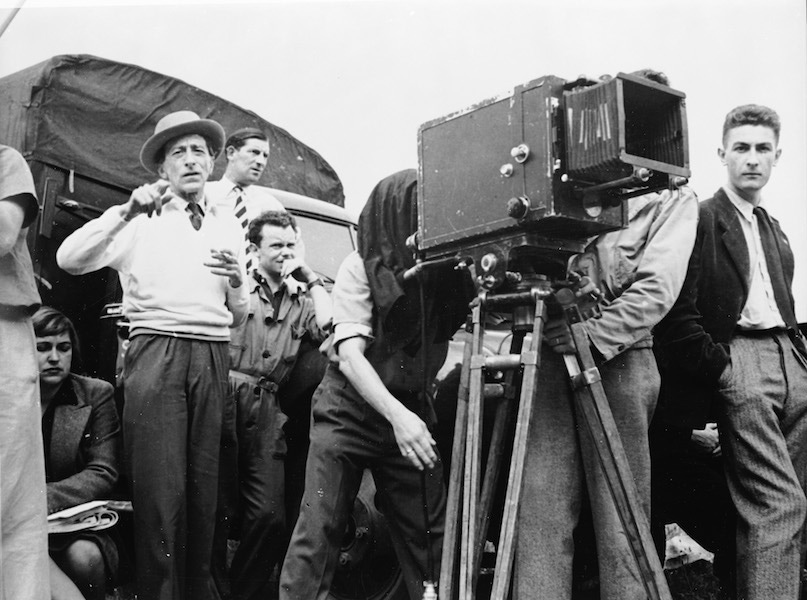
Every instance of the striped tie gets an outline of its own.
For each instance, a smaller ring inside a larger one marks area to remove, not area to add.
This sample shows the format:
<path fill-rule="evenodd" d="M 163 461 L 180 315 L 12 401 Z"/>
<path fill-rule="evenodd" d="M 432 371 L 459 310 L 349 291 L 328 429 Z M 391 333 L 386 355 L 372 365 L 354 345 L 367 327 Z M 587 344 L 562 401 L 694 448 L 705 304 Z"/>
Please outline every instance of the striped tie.
<path fill-rule="evenodd" d="M 247 273 L 250 273 L 252 268 L 252 259 L 249 253 L 249 248 L 250 244 L 248 236 L 249 221 L 247 217 L 247 211 L 243 195 L 243 189 L 239 186 L 235 186 L 234 190 L 237 195 L 234 206 L 234 212 L 236 218 L 242 226 L 244 239 L 244 253 Z"/>

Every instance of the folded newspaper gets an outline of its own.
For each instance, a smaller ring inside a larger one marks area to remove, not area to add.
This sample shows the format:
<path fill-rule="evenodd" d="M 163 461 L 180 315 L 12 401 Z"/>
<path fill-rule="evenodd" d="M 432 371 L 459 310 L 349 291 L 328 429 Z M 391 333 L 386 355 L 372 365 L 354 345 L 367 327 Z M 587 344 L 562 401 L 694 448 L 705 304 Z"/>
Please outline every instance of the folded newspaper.
<path fill-rule="evenodd" d="M 98 500 L 85 503 L 56 512 L 48 516 L 48 534 L 67 533 L 86 530 L 101 530 L 111 527 L 117 523 L 119 517 L 117 512 L 110 506 L 111 502 L 106 500 Z"/>

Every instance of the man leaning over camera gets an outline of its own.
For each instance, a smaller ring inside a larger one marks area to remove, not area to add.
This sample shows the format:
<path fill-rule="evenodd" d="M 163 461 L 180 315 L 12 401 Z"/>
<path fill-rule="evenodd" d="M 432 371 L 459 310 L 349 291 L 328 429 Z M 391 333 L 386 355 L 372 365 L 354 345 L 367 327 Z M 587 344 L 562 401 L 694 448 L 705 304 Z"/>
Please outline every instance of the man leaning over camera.
<path fill-rule="evenodd" d="M 650 515 L 650 467 L 648 429 L 658 396 L 659 376 L 652 350 L 651 330 L 671 308 L 683 284 L 688 258 L 694 242 L 697 218 L 697 200 L 691 189 L 685 188 L 631 198 L 628 202 L 629 228 L 597 236 L 569 268 L 581 272 L 600 288 L 606 301 L 599 316 L 585 322 L 593 354 L 598 360 L 602 381 L 646 515 Z M 535 531 L 535 536 L 519 535 L 516 560 L 515 597 L 524 600 L 540 589 L 545 597 L 561 600 L 572 596 L 573 531 L 578 521 L 586 489 L 590 500 L 599 566 L 601 599 L 646 599 L 645 587 L 600 466 L 592 440 L 585 434 L 578 434 L 574 405 L 562 354 L 575 351 L 567 322 L 561 320 L 547 323 L 538 390 L 552 390 L 536 400 L 525 467 L 525 478 L 519 525 L 522 530 Z M 666 75 L 646 69 L 636 74 L 666 85 Z"/>

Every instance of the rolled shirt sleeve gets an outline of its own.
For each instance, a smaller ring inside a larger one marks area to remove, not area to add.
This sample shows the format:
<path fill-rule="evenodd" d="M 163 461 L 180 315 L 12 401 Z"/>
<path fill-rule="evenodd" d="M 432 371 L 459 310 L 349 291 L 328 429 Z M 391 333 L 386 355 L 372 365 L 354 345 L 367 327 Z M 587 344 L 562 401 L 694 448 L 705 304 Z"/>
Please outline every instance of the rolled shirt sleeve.
<path fill-rule="evenodd" d="M 333 347 L 334 351 L 342 341 L 355 337 L 363 337 L 370 341 L 374 340 L 372 323 L 373 319 L 373 303 L 369 283 L 361 256 L 355 251 L 347 256 L 340 267 L 331 296 L 333 304 Z"/>

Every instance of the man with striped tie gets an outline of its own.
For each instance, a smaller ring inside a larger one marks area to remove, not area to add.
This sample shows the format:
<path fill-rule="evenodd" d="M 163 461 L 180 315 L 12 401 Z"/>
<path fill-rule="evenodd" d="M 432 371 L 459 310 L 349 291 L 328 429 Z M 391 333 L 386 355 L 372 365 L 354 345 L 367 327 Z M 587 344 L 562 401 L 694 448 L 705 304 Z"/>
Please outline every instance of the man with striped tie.
<path fill-rule="evenodd" d="M 227 161 L 227 168 L 221 180 L 209 183 L 206 190 L 208 197 L 213 204 L 233 211 L 241 224 L 244 232 L 244 250 L 248 250 L 249 244 L 247 237 L 249 222 L 261 213 L 269 210 L 284 211 L 283 205 L 266 189 L 255 185 L 260 179 L 266 167 L 270 153 L 270 147 L 267 135 L 259 129 L 252 127 L 245 127 L 237 130 L 230 135 L 225 143 L 225 154 Z M 255 265 L 251 256 L 247 252 L 246 257 L 248 274 Z"/>
<path fill-rule="evenodd" d="M 243 380 L 231 378 L 231 394 L 226 403 L 221 445 L 222 473 L 213 560 L 213 574 L 221 594 L 226 595 L 229 587 L 237 597 L 249 598 L 263 594 L 271 571 L 262 576 L 256 575 L 278 560 L 274 555 L 278 540 L 259 540 L 261 532 L 269 532 L 269 537 L 277 537 L 279 531 L 285 534 L 285 523 L 278 527 L 277 494 L 267 497 L 261 508 L 252 499 L 262 494 L 253 491 L 264 487 L 275 472 L 283 473 L 282 466 L 269 468 L 275 461 L 264 461 L 263 448 L 269 446 L 247 442 L 243 428 L 238 426 L 247 418 L 251 405 L 237 392 L 243 385 Z M 250 223 L 261 215 L 286 213 L 285 208 L 267 189 L 257 184 L 266 167 L 270 152 L 268 137 L 262 130 L 252 127 L 245 127 L 235 131 L 226 139 L 224 152 L 228 165 L 221 180 L 207 184 L 206 192 L 209 199 L 222 210 L 232 211 L 243 228 L 243 248 L 251 289 L 254 290 L 253 270 L 260 278 L 258 244 L 250 246 L 249 233 Z M 291 336 L 289 327 L 279 327 L 274 319 L 270 318 L 261 333 L 277 341 L 278 349 L 288 345 L 288 340 L 278 338 Z M 227 540 L 232 535 L 241 536 L 244 549 L 239 552 L 228 576 L 226 568 Z M 252 437 L 262 438 L 272 435 L 281 412 L 262 420 L 258 431 L 250 431 Z M 289 228 L 294 237 L 296 258 L 302 260 L 303 254 L 299 231 L 292 217 Z M 262 353 L 265 348 L 241 348 L 249 355 Z M 276 487 L 282 499 L 284 487 L 281 480 Z M 244 370 L 243 359 L 231 368 Z M 243 338 L 243 329 L 233 333 Z M 266 367 L 256 363 L 251 370 Z M 233 529 L 235 522 L 239 523 L 238 534 Z M 294 281 L 290 281 L 291 288 L 296 290 Z M 240 508 L 240 521 L 235 520 Z"/>

